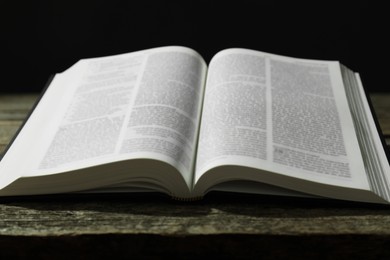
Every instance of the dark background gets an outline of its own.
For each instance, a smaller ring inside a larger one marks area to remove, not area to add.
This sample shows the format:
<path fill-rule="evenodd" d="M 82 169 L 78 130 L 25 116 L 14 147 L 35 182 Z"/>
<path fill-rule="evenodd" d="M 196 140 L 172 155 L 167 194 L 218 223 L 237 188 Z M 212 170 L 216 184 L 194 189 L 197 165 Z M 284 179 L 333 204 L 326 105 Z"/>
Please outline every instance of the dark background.
<path fill-rule="evenodd" d="M 390 90 L 387 80 L 389 52 L 390 45 L 388 40 L 390 23 L 386 8 L 370 0 L 352 4 L 339 1 L 308 1 L 296 3 L 296 1 L 251 1 L 247 0 L 233 1 L 120 1 L 83 0 L 75 1 L 57 1 L 13 1 L 1 4 L 1 87 L 0 92 L 38 92 L 42 90 L 46 81 L 50 74 L 63 71 L 81 58 L 109 55 L 169 45 L 184 45 L 197 50 L 208 62 L 214 53 L 224 48 L 233 47 L 249 48 L 279 54 L 307 58 L 339 60 L 352 69 L 361 73 L 365 85 L 370 92 Z"/>

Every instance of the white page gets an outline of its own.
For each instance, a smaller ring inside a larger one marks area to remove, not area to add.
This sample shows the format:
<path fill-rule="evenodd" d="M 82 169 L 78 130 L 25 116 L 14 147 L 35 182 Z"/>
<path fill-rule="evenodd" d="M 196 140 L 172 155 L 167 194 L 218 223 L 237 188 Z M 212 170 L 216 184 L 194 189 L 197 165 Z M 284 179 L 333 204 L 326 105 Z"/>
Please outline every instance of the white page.
<path fill-rule="evenodd" d="M 369 189 L 361 156 L 337 63 L 331 62 L 298 59 L 241 49 L 229 49 L 219 53 L 212 59 L 209 68 L 201 126 L 196 173 L 196 181 L 209 169 L 224 165 L 240 165 L 307 180 L 333 185 Z M 241 177 L 237 172 L 237 180 Z"/>
<path fill-rule="evenodd" d="M 182 47 L 164 47 L 126 54 L 82 60 L 63 73 L 57 75 L 11 148 L 1 162 L 0 171 L 8 176 L 1 178 L 3 186 L 12 180 L 22 176 L 32 176 L 50 174 L 82 168 L 115 161 L 136 158 L 146 158 L 164 161 L 176 167 L 188 182 L 192 180 L 191 173 L 195 149 L 195 140 L 185 135 L 189 132 L 194 131 L 193 135 L 197 135 L 200 112 L 200 107 L 206 68 L 205 62 L 195 51 Z M 159 120 L 160 125 L 133 120 L 133 115 L 147 106 L 151 110 L 164 107 L 170 109 L 164 119 L 156 115 L 154 119 Z M 154 149 L 156 145 L 140 147 L 130 151 L 125 145 L 128 140 L 141 140 L 146 136 L 150 138 L 147 144 L 164 142 L 172 145 L 165 149 Z M 164 55 L 165 64 L 159 63 L 161 73 L 155 77 L 154 90 L 150 82 L 153 78 L 148 74 L 154 62 L 152 58 L 159 55 Z M 191 159 L 185 166 L 172 153 L 180 145 L 187 145 L 185 155 Z M 168 122 L 172 114 L 184 115 L 192 124 L 180 122 Z M 23 157 L 23 164 L 14 161 Z M 136 127 L 143 127 L 142 131 L 134 131 Z M 156 89 L 160 84 L 166 88 Z M 164 130 L 164 136 L 157 130 Z M 153 93 L 148 97 L 149 90 Z M 168 71 L 175 68 L 174 72 Z"/>
<path fill-rule="evenodd" d="M 197 139 L 200 119 L 200 115 L 206 71 L 206 65 L 202 58 L 196 53 L 183 48 L 179 50 L 173 49 L 152 53 L 148 57 L 138 91 L 128 120 L 119 152 L 122 155 L 140 154 L 145 152 L 158 154 L 164 156 L 164 160 L 175 166 L 183 175 L 189 187 L 192 181 Z"/>

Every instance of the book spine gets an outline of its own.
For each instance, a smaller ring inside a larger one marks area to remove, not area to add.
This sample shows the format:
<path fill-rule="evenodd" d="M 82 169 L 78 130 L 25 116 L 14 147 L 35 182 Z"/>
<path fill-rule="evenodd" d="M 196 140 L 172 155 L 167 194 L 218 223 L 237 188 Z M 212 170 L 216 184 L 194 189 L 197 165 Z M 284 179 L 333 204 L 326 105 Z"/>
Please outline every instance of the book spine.
<path fill-rule="evenodd" d="M 171 194 L 171 199 L 177 201 L 187 202 L 191 202 L 198 201 L 203 199 L 203 196 L 189 197 L 180 197 L 172 195 Z"/>

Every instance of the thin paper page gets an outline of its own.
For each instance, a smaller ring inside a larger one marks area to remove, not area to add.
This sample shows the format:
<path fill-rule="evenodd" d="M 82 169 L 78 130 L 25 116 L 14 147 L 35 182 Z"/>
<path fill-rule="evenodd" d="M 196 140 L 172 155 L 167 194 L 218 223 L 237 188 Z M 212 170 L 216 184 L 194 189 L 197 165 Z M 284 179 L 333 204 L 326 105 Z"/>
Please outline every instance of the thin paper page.
<path fill-rule="evenodd" d="M 166 47 L 126 54 L 83 60 L 75 67 L 59 75 L 50 87 L 42 102 L 29 123 L 31 127 L 25 130 L 24 140 L 29 140 L 34 150 L 28 149 L 24 168 L 29 170 L 15 170 L 19 175 L 28 176 L 50 174 L 98 165 L 116 161 L 137 158 L 147 158 L 163 161 L 176 167 L 187 181 L 191 182 L 197 132 L 200 114 L 200 106 L 205 76 L 206 66 L 202 58 L 193 50 L 182 47 Z"/>
<path fill-rule="evenodd" d="M 240 165 L 328 184 L 362 188 L 368 187 L 361 156 L 343 87 L 340 73 L 337 69 L 337 63 L 290 58 L 242 49 L 229 49 L 221 52 L 214 57 L 210 65 L 206 88 L 198 152 L 196 179 L 213 167 L 224 165 Z M 240 178 L 239 172 L 236 178 Z"/>
<path fill-rule="evenodd" d="M 44 170 L 56 167 L 71 167 L 76 168 L 112 161 L 136 158 L 148 158 L 164 161 L 174 166 L 181 172 L 188 183 L 192 181 L 192 171 L 200 113 L 200 107 L 205 76 L 206 66 L 202 58 L 194 51 L 181 47 L 166 47 L 124 55 L 95 59 L 86 62 L 87 69 L 80 81 L 62 122 L 39 167 Z"/>
<path fill-rule="evenodd" d="M 148 57 L 133 106 L 128 118 L 126 128 L 120 146 L 119 154 L 130 155 L 145 152 L 149 152 L 163 155 L 184 175 L 188 185 L 192 182 L 194 162 L 200 118 L 200 114 L 206 70 L 206 66 L 202 58 L 196 53 L 187 49 L 182 48 L 178 49 L 168 49 L 164 51 L 152 53 Z"/>

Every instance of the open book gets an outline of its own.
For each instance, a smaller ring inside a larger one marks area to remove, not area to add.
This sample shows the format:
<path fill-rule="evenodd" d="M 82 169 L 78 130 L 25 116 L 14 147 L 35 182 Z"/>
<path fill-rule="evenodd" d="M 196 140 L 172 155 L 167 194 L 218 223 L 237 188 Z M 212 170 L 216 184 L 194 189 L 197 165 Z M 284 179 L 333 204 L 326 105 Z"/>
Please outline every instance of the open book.
<path fill-rule="evenodd" d="M 359 76 L 336 61 L 324 61 L 293 58 L 245 49 L 227 49 L 217 53 L 207 66 L 202 57 L 192 49 L 181 47 L 163 47 L 125 54 L 81 60 L 64 72 L 56 74 L 22 128 L 14 139 L 0 163 L 0 196 L 85 192 L 138 192 L 159 191 L 184 200 L 200 198 L 210 190 L 295 196 L 309 196 L 378 203 L 390 203 L 390 170 L 385 151 Z"/>

